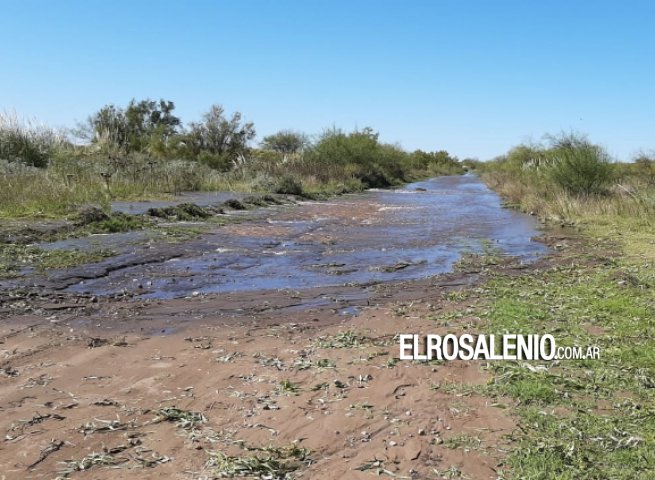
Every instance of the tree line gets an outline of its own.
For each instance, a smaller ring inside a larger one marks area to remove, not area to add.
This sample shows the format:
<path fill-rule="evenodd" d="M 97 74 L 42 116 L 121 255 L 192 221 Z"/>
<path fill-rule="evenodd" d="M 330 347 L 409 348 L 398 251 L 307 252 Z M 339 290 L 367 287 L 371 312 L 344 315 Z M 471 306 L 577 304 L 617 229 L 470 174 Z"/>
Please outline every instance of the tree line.
<path fill-rule="evenodd" d="M 185 124 L 175 111 L 175 102 L 164 99 L 133 99 L 125 106 L 110 104 L 103 106 L 65 135 L 48 128 L 0 118 L 0 161 L 46 169 L 52 173 L 51 178 L 69 185 L 73 182 L 95 183 L 94 176 L 101 176 L 101 185 L 115 197 L 119 190 L 149 192 L 201 188 L 205 189 L 217 184 L 262 191 L 297 191 L 301 189 L 335 192 L 355 191 L 372 187 L 386 187 L 426 176 L 463 173 L 462 162 L 444 150 L 407 152 L 398 145 L 380 142 L 379 134 L 370 127 L 350 131 L 332 128 L 312 136 L 288 128 L 266 136 L 255 146 L 256 131 L 254 123 L 246 120 L 240 111 L 229 113 L 220 105 L 214 104 L 197 120 Z"/>

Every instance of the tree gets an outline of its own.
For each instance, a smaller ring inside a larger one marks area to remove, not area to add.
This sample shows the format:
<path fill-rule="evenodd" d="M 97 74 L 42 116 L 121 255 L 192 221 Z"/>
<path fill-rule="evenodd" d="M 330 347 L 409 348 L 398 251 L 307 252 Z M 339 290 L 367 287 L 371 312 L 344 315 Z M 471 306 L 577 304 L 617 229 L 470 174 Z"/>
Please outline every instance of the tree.
<path fill-rule="evenodd" d="M 97 144 L 107 144 L 119 148 L 126 153 L 146 151 L 153 143 L 165 143 L 166 139 L 176 133 L 181 123 L 180 119 L 172 114 L 175 107 L 173 102 L 162 99 L 156 101 L 148 99 L 140 101 L 132 99 L 125 110 L 112 104 L 104 106 L 87 120 L 87 124 L 82 126 L 77 132 L 78 136 L 84 137 Z"/>
<path fill-rule="evenodd" d="M 177 129 L 181 123 L 180 119 L 172 114 L 175 107 L 174 102 L 161 99 L 158 101 L 148 99 L 138 102 L 134 99 L 130 101 L 125 112 L 128 136 L 127 140 L 130 150 L 135 151 L 142 151 L 147 149 L 151 142 L 155 139 L 166 139 L 176 133 Z"/>
<path fill-rule="evenodd" d="M 196 156 L 214 168 L 229 169 L 230 162 L 235 160 L 237 156 L 246 152 L 248 148 L 248 142 L 254 138 L 256 134 L 253 122 L 242 122 L 242 116 L 240 112 L 234 112 L 229 120 L 225 115 L 223 107 L 219 105 L 213 105 L 208 112 L 203 115 L 201 122 L 190 124 L 190 130 L 184 140 L 188 149 Z"/>
<path fill-rule="evenodd" d="M 87 125 L 80 126 L 79 136 L 86 138 L 93 143 L 100 144 L 111 145 L 126 149 L 127 145 L 128 134 L 127 121 L 124 110 L 111 104 L 103 107 L 97 112 L 88 118 Z"/>
<path fill-rule="evenodd" d="M 302 133 L 289 130 L 282 130 L 274 134 L 265 137 L 261 143 L 263 149 L 286 154 L 291 153 L 299 153 L 309 143 L 306 135 Z"/>

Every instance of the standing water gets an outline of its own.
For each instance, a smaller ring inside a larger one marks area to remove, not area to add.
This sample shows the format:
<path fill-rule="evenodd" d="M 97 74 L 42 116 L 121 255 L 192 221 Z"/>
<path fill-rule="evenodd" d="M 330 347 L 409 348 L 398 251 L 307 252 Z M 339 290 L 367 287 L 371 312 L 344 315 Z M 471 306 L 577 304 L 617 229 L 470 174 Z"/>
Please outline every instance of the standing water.
<path fill-rule="evenodd" d="M 309 202 L 293 207 L 279 207 L 261 212 L 251 221 L 217 228 L 186 247 L 184 254 L 158 262 L 139 264 L 111 271 L 107 275 L 79 282 L 68 287 L 68 291 L 100 294 L 131 293 L 147 298 L 171 298 L 191 295 L 195 292 L 220 293 L 269 289 L 299 289 L 323 286 L 363 284 L 422 278 L 449 271 L 464 252 L 480 252 L 486 244 L 499 253 L 530 261 L 544 252 L 546 247 L 531 238 L 538 234 L 536 221 L 531 217 L 501 207 L 500 198 L 473 175 L 440 177 L 411 184 L 397 190 L 373 190 L 360 194 L 346 195 L 327 202 Z M 111 264 L 114 259 L 107 259 L 104 263 Z"/>

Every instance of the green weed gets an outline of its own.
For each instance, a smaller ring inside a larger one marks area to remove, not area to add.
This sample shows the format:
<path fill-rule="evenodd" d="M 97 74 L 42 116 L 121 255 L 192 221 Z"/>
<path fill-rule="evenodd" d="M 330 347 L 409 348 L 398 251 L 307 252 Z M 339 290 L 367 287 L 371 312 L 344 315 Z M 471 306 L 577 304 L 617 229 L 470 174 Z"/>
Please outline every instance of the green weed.
<path fill-rule="evenodd" d="M 370 339 L 364 335 L 354 331 L 343 331 L 331 337 L 323 337 L 318 340 L 317 345 L 321 348 L 356 348 L 370 343 Z"/>

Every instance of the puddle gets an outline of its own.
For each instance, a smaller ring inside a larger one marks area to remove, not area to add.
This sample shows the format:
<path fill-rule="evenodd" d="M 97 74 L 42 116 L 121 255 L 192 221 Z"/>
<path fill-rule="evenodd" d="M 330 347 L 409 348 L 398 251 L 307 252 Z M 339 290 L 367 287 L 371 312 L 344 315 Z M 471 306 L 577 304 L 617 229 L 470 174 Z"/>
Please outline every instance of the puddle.
<path fill-rule="evenodd" d="M 355 306 L 350 306 L 339 310 L 339 315 L 344 316 L 358 316 L 361 310 L 359 307 Z"/>
<path fill-rule="evenodd" d="M 535 218 L 502 208 L 499 197 L 473 175 L 441 177 L 411 184 L 399 190 L 375 190 L 355 195 L 346 195 L 327 202 L 307 202 L 292 208 L 269 210 L 256 216 L 252 221 L 220 228 L 184 245 L 178 258 L 111 269 L 106 276 L 77 282 L 66 289 L 71 292 L 97 294 L 129 293 L 145 298 L 168 298 L 192 296 L 201 293 L 225 293 L 277 289 L 303 289 L 322 286 L 361 285 L 421 278 L 449 271 L 464 252 L 480 252 L 487 244 L 505 255 L 517 256 L 528 263 L 547 249 L 530 238 L 539 235 Z M 208 202 L 220 201 L 215 194 L 198 194 Z M 153 206 L 153 202 L 130 203 L 134 209 Z M 158 248 L 155 242 L 147 247 L 151 253 Z M 129 238 L 116 237 L 116 241 L 133 241 Z M 105 264 L 110 265 L 116 259 L 107 259 Z M 198 203 L 199 198 L 187 200 Z"/>

